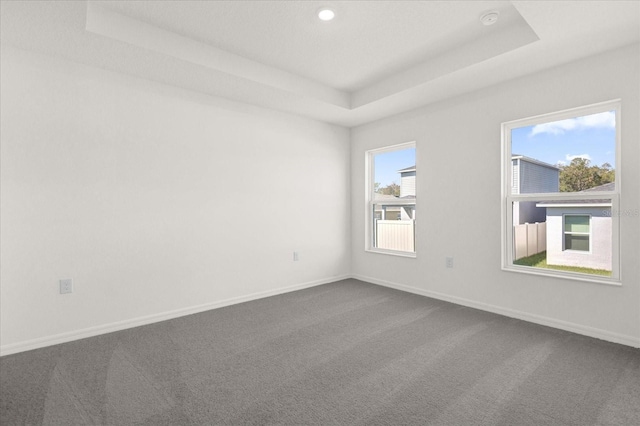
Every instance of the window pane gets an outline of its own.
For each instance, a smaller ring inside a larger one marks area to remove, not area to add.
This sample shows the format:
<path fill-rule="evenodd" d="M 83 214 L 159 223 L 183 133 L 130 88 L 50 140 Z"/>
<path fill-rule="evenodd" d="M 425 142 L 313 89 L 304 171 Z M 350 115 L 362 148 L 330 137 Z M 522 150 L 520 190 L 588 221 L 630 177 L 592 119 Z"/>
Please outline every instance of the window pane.
<path fill-rule="evenodd" d="M 619 101 L 612 101 L 503 123 L 503 190 L 506 212 L 503 222 L 508 239 L 503 240 L 503 265 L 505 269 L 524 272 L 526 268 L 554 269 L 574 273 L 610 276 L 619 281 L 619 260 L 614 241 L 619 233 L 619 222 L 611 218 L 619 203 L 620 176 L 616 173 L 620 136 L 619 120 L 621 107 Z M 563 273 L 554 274 L 565 278 L 572 274 Z M 549 276 L 547 270 L 539 272 Z"/>
<path fill-rule="evenodd" d="M 590 220 L 589 216 L 565 216 L 565 232 L 569 232 L 588 233 L 589 231 L 589 224 Z"/>
<path fill-rule="evenodd" d="M 401 149 L 374 154 L 371 159 L 373 170 L 373 177 L 371 199 L 371 231 L 370 246 L 374 248 L 411 253 L 415 252 L 415 224 L 416 174 L 415 147 Z"/>
<path fill-rule="evenodd" d="M 615 185 L 616 119 L 614 110 L 600 113 L 516 128 L 511 131 L 511 168 L 512 194 L 595 191 L 614 191 Z"/>
<path fill-rule="evenodd" d="M 585 235 L 581 235 L 565 234 L 565 249 L 568 250 L 589 251 L 589 236 Z"/>
<path fill-rule="evenodd" d="M 377 199 L 385 198 L 379 196 L 391 196 L 397 198 L 415 198 L 416 194 L 415 185 L 416 170 L 415 163 L 415 148 L 408 148 L 399 150 L 381 153 L 374 156 L 374 191 Z"/>

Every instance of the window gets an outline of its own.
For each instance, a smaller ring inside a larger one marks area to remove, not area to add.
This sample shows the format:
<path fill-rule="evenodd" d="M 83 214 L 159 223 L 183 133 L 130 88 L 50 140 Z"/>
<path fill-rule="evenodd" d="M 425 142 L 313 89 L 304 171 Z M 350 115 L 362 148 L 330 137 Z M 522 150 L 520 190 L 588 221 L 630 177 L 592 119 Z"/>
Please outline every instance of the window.
<path fill-rule="evenodd" d="M 368 151 L 366 155 L 367 167 L 367 194 L 366 223 L 367 227 L 365 249 L 369 251 L 406 256 L 415 256 L 416 184 L 416 151 L 414 142 Z"/>
<path fill-rule="evenodd" d="M 619 218 L 611 212 L 619 211 L 620 195 L 620 167 L 619 163 L 620 141 L 620 101 L 614 101 L 510 122 L 502 124 L 502 176 L 503 209 L 502 264 L 504 270 L 608 283 L 619 283 Z"/>
<path fill-rule="evenodd" d="M 564 250 L 569 250 L 589 252 L 590 250 L 590 216 L 584 215 L 564 215 Z"/>

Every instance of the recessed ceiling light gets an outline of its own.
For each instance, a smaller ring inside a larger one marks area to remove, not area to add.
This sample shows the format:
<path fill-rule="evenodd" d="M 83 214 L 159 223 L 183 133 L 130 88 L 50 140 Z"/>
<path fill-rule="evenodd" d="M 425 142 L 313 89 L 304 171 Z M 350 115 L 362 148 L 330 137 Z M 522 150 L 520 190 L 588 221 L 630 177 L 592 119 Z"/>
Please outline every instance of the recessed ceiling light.
<path fill-rule="evenodd" d="M 331 21 L 335 16 L 335 11 L 330 8 L 327 7 L 323 7 L 318 10 L 318 18 L 323 21 Z"/>
<path fill-rule="evenodd" d="M 487 26 L 495 24 L 497 21 L 499 16 L 499 12 L 494 10 L 486 12 L 480 17 L 480 21 L 483 25 Z"/>

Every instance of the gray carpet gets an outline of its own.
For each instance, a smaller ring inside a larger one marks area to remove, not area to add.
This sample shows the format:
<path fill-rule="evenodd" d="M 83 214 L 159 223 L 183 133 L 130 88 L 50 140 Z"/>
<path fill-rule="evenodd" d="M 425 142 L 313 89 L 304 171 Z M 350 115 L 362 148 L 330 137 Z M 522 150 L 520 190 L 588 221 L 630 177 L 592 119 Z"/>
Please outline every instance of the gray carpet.
<path fill-rule="evenodd" d="M 309 425 L 640 425 L 640 354 L 639 350 L 353 280 L 347 280 L 159 323 L 1 358 L 1 424 L 102 425 L 262 425 L 266 424 Z"/>

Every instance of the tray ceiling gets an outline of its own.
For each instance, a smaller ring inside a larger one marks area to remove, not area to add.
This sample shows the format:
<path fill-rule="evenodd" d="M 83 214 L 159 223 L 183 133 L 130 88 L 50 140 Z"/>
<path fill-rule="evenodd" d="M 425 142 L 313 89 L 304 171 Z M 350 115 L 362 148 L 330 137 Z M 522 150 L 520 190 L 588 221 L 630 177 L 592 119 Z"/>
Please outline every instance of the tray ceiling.
<path fill-rule="evenodd" d="M 594 1 L 590 2 L 426 1 L 109 1 L 77 1 L 13 2 L 2 1 L 2 43 L 202 93 L 301 115 L 345 126 L 354 126 L 614 48 L 640 41 L 640 2 Z M 315 14 L 319 7 L 328 5 L 337 12 L 332 22 L 321 22 Z M 499 22 L 490 26 L 481 25 L 479 17 L 489 9 L 500 12 Z"/>

